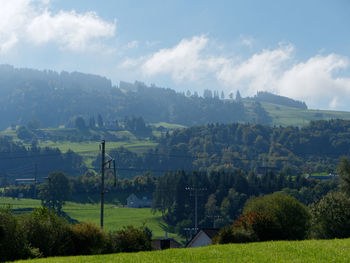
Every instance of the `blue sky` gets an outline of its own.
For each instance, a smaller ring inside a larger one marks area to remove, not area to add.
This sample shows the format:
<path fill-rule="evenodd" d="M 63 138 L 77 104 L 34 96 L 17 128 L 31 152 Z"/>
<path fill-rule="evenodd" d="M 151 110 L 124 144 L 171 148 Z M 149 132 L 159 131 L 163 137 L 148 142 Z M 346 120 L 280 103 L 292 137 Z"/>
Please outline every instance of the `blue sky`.
<path fill-rule="evenodd" d="M 11 64 L 17 67 L 74 71 L 99 74 L 108 77 L 116 84 L 121 80 L 133 82 L 137 80 L 183 91 L 189 90 L 201 93 L 203 89 L 222 90 L 227 94 L 239 90 L 243 96 L 253 96 L 257 91 L 264 90 L 305 101 L 311 108 L 345 110 L 350 110 L 350 106 L 347 102 L 350 97 L 350 37 L 349 33 L 350 19 L 350 1 L 344 0 L 292 1 L 264 0 L 227 1 L 191 0 L 147 0 L 142 1 L 94 0 L 0 0 L 1 7 L 0 14 L 0 64 Z"/>

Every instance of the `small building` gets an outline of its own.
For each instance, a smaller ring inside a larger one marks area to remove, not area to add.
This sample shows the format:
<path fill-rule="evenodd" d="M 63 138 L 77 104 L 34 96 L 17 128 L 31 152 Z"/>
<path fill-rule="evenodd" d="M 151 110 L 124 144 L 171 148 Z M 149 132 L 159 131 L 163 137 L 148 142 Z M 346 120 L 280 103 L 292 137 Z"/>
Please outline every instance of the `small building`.
<path fill-rule="evenodd" d="M 127 199 L 127 207 L 132 208 L 147 208 L 152 207 L 152 199 L 151 197 L 146 195 L 142 196 L 142 198 L 138 198 L 135 194 L 131 194 Z"/>
<path fill-rule="evenodd" d="M 187 248 L 192 247 L 202 247 L 210 245 L 212 243 L 212 239 L 218 235 L 219 231 L 219 229 L 215 228 L 203 228 L 190 240 L 186 246 Z"/>
<path fill-rule="evenodd" d="M 151 241 L 152 250 L 162 250 L 172 248 L 180 248 L 183 246 L 175 240 L 171 238 L 168 239 L 155 239 Z"/>

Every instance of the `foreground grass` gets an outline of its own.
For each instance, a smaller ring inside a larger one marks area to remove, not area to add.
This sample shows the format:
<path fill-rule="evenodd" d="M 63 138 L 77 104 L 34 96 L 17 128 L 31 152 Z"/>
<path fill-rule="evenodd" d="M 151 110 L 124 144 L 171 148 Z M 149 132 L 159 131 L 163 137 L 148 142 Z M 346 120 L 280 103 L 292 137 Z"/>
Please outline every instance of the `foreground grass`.
<path fill-rule="evenodd" d="M 93 263 L 106 262 L 128 262 L 132 263 L 141 262 L 207 262 L 297 262 L 310 262 L 314 263 L 325 262 L 350 262 L 350 239 L 342 240 L 323 240 L 291 241 L 265 242 L 258 243 L 219 245 L 200 248 L 182 249 L 173 249 L 162 251 L 131 253 L 127 253 L 93 256 L 62 257 L 32 260 L 19 262 L 43 262 L 47 263 L 56 262 L 89 262 Z"/>
<path fill-rule="evenodd" d="M 160 213 L 153 214 L 150 208 L 119 208 L 118 206 L 111 204 L 106 204 L 104 214 L 104 228 L 107 232 L 121 229 L 123 226 L 132 225 L 136 227 L 145 225 L 152 230 L 153 238 L 159 238 L 164 237 L 166 225 L 162 219 Z M 68 202 L 63 206 L 63 211 L 72 219 L 79 222 L 89 222 L 94 223 L 99 226 L 100 224 L 100 204 L 84 204 Z M 40 200 L 28 199 L 16 199 L 1 197 L 0 200 L 0 207 L 11 205 L 12 209 L 14 209 L 15 213 L 24 209 L 39 208 L 41 204 Z M 178 238 L 175 233 L 168 233 L 168 236 L 174 238 Z"/>

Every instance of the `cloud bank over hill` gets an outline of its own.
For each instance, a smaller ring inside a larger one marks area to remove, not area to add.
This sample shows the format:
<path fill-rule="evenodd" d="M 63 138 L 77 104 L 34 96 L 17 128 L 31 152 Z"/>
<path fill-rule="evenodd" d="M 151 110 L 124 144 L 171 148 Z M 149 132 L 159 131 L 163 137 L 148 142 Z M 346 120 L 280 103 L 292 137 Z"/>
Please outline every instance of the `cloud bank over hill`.
<path fill-rule="evenodd" d="M 145 76 L 169 75 L 176 83 L 189 81 L 195 83 L 210 74 L 226 92 L 234 92 L 239 89 L 244 96 L 252 96 L 258 91 L 267 91 L 307 102 L 312 107 L 322 106 L 329 108 L 335 108 L 344 107 L 350 94 L 350 78 L 337 75 L 343 70 L 349 69 L 349 58 L 335 54 L 321 55 L 316 55 L 304 61 L 297 61 L 295 57 L 296 49 L 292 44 L 280 44 L 278 48 L 272 49 L 265 49 L 244 60 L 233 56 L 215 55 L 209 48 L 210 39 L 206 36 L 202 35 L 187 39 L 182 39 L 176 46 L 161 49 L 149 55 L 134 59 L 125 60 L 121 67 L 138 69 Z"/>
<path fill-rule="evenodd" d="M 243 96 L 253 96 L 258 91 L 266 91 L 304 101 L 312 108 L 350 110 L 346 100 L 350 94 L 350 69 L 346 49 L 336 49 L 336 46 L 348 47 L 348 42 L 342 41 L 344 34 L 324 27 L 300 24 L 298 28 L 289 28 L 289 23 L 270 15 L 271 9 L 253 11 L 258 15 L 269 16 L 271 25 L 280 24 L 280 28 L 276 32 L 265 31 L 272 27 L 260 24 L 260 20 L 249 19 L 244 15 L 238 20 L 227 17 L 228 21 L 222 22 L 222 14 L 226 9 L 211 3 L 215 8 L 204 17 L 193 18 L 193 9 L 182 8 L 197 4 L 188 2 L 184 4 L 179 2 L 169 6 L 165 5 L 143 3 L 127 4 L 116 1 L 105 1 L 101 3 L 91 0 L 62 1 L 48 0 L 0 0 L 0 64 L 9 64 L 20 67 L 87 72 L 106 76 L 116 83 L 123 80 L 132 82 L 138 80 L 183 91 L 188 89 L 202 93 L 204 89 L 222 90 L 227 94 L 239 90 Z M 183 22 L 187 27 L 181 27 L 171 19 L 175 6 L 183 11 Z M 329 23 L 345 30 L 346 23 L 327 18 Z M 314 29 L 314 35 L 302 35 L 300 30 L 304 30 L 306 25 Z M 227 0 L 228 6 L 241 8 L 231 9 L 244 11 L 244 6 Z M 293 5 L 299 13 L 306 7 L 304 1 Z M 205 12 L 207 3 L 194 7 Z M 332 38 L 331 44 L 326 41 L 335 31 L 337 38 Z M 325 16 L 316 17 L 319 23 L 325 22 Z M 211 16 L 212 27 L 207 27 L 208 15 Z M 162 15 L 162 24 L 157 15 Z M 154 12 L 153 17 L 146 10 Z M 334 9 L 334 4 L 327 4 Z M 309 46 L 319 51 L 310 50 Z M 279 45 L 277 41 L 285 41 Z M 343 19 L 348 19 L 345 13 Z M 284 9 L 282 2 L 280 7 Z"/>

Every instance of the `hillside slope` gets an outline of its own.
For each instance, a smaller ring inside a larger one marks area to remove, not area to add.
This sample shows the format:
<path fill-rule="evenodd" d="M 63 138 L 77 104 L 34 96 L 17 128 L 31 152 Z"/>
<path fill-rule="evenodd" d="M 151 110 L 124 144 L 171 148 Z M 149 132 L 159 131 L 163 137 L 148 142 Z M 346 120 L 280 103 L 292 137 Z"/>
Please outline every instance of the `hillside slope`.
<path fill-rule="evenodd" d="M 123 121 L 126 116 L 142 116 L 146 122 L 151 123 L 163 122 L 188 126 L 203 125 L 209 123 L 258 123 L 270 125 L 287 125 L 302 126 L 313 120 L 339 118 L 350 119 L 350 113 L 326 111 L 308 110 L 305 103 L 277 95 L 261 92 L 251 98 L 246 98 L 228 99 L 224 95 L 219 98 L 218 93 L 205 90 L 202 97 L 195 92 L 180 93 L 170 89 L 160 88 L 154 85 L 148 86 L 141 82 L 130 83 L 122 82 L 118 86 L 113 86 L 110 80 L 100 76 L 75 72 L 70 73 L 66 72 L 42 71 L 30 69 L 20 69 L 7 65 L 0 65 L 0 129 L 4 129 L 10 126 L 21 125 L 27 125 L 29 121 L 38 120 L 42 128 L 68 126 L 73 123 L 77 116 L 82 116 L 86 123 L 101 115 L 105 124 L 114 125 L 116 120 Z"/>

